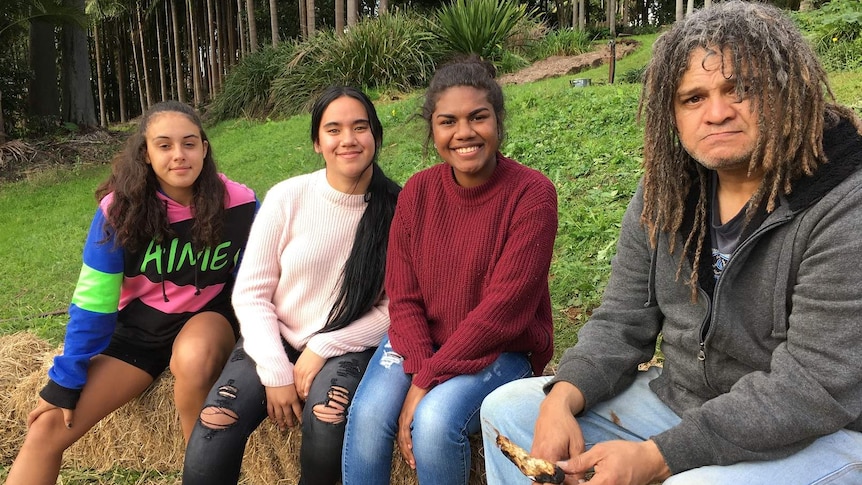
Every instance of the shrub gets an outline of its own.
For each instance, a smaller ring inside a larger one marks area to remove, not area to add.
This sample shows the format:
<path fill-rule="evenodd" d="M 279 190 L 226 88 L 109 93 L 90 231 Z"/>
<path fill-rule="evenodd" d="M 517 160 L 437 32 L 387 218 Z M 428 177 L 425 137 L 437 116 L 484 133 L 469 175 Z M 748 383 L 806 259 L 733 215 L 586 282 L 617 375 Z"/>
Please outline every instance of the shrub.
<path fill-rule="evenodd" d="M 215 98 L 207 110 L 206 117 L 208 122 L 216 122 L 228 119 L 243 117 L 252 118 L 262 118 L 268 115 L 272 108 L 270 93 L 273 82 L 294 54 L 297 47 L 295 43 L 284 43 L 275 48 L 268 46 L 257 52 L 248 55 L 228 74 L 222 90 Z"/>
<path fill-rule="evenodd" d="M 342 35 L 336 35 L 331 31 L 321 32 L 297 47 L 293 57 L 273 83 L 271 98 L 274 114 L 280 117 L 289 116 L 307 110 L 317 95 L 328 86 L 334 84 L 350 85 L 367 89 L 382 87 L 407 91 L 426 84 L 433 72 L 441 51 L 422 18 L 400 13 L 362 20 Z"/>
<path fill-rule="evenodd" d="M 566 29 L 555 30 L 551 32 L 533 46 L 529 54 L 529 58 L 533 60 L 543 59 L 554 55 L 565 56 L 581 54 L 590 50 L 591 39 L 585 31 L 570 28 Z"/>
<path fill-rule="evenodd" d="M 513 0 L 453 0 L 453 2 L 440 8 L 436 13 L 434 29 L 436 34 L 446 48 L 455 53 L 468 54 L 476 54 L 488 60 L 496 60 L 501 57 L 505 41 L 518 23 L 524 17 L 532 14 L 528 14 L 524 5 L 520 5 Z"/>
<path fill-rule="evenodd" d="M 795 13 L 794 19 L 803 31 L 805 31 L 814 48 L 820 56 L 827 70 L 834 71 L 846 71 L 862 69 L 862 3 L 857 0 L 833 0 L 817 10 Z"/>

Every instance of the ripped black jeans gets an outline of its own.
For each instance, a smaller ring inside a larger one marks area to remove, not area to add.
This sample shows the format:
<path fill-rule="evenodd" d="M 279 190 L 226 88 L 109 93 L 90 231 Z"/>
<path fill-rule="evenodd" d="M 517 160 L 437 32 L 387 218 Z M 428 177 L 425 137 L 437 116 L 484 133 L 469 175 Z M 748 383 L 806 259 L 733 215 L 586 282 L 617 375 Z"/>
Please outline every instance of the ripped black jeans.
<path fill-rule="evenodd" d="M 205 401 L 202 416 L 215 411 L 229 415 L 231 424 L 216 426 L 205 424 L 199 418 L 191 435 L 185 456 L 183 475 L 183 485 L 203 485 L 236 484 L 239 480 L 242 461 L 248 437 L 267 417 L 265 390 L 257 374 L 254 361 L 244 352 L 242 338 L 237 344 L 229 360 Z M 346 420 L 334 424 L 318 420 L 312 411 L 315 405 L 329 403 L 332 399 L 346 410 L 375 350 L 372 348 L 360 353 L 351 353 L 329 359 L 313 381 L 303 412 L 300 457 L 301 478 L 299 485 L 333 485 L 341 479 L 341 454 Z M 294 363 L 301 353 L 285 345 L 290 360 Z"/>

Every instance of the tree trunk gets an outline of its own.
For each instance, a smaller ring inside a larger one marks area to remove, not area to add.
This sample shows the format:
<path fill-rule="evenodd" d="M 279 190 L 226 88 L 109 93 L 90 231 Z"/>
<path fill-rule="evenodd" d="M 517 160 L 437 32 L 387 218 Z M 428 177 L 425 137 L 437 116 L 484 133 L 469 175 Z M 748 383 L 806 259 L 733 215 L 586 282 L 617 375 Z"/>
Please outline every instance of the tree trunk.
<path fill-rule="evenodd" d="M 208 61 L 205 66 L 208 77 L 210 96 L 212 97 L 218 92 L 219 88 L 217 81 L 217 71 L 219 68 L 217 60 L 215 37 L 215 21 L 212 0 L 206 0 L 207 19 L 208 49 Z"/>
<path fill-rule="evenodd" d="M 307 29 L 307 37 L 312 37 L 315 33 L 315 22 L 316 24 L 315 13 L 314 0 L 306 0 L 306 7 Z"/>
<path fill-rule="evenodd" d="M 85 128 L 92 128 L 97 126 L 92 89 L 90 80 L 91 73 L 87 33 L 79 25 L 71 23 L 65 23 L 62 28 L 61 52 L 62 56 L 62 84 L 63 91 L 61 112 L 63 117 L 63 121 L 71 122 Z M 66 5 L 82 12 L 84 11 L 84 0 L 67 0 Z"/>
<path fill-rule="evenodd" d="M 118 87 L 119 117 L 121 123 L 125 123 L 127 119 L 128 110 L 126 98 L 127 90 L 127 72 L 126 68 L 127 64 L 123 43 L 118 42 L 116 52 L 116 75 Z M 122 22 L 117 21 L 114 26 L 116 32 L 115 39 L 122 39 Z"/>
<path fill-rule="evenodd" d="M 676 0 L 675 9 L 675 19 L 677 22 L 683 20 L 684 18 L 684 0 Z"/>
<path fill-rule="evenodd" d="M 687 0 L 686 16 L 690 16 L 693 13 L 694 9 L 694 0 Z"/>
<path fill-rule="evenodd" d="M 3 115 L 2 104 L 2 89 L 0 89 L 0 145 L 5 144 L 7 140 L 7 135 L 5 129 L 5 123 Z"/>
<path fill-rule="evenodd" d="M 141 11 L 140 2 L 136 2 L 136 14 L 138 30 L 138 37 L 140 44 L 141 63 L 143 76 L 143 80 L 146 96 L 146 110 L 154 103 L 149 77 L 148 58 L 146 45 L 144 41 L 143 28 L 143 23 L 140 11 Z"/>
<path fill-rule="evenodd" d="M 704 0 L 704 8 L 707 8 L 711 6 L 712 2 L 712 0 Z"/>
<path fill-rule="evenodd" d="M 248 19 L 249 33 L 249 46 L 252 53 L 256 52 L 258 47 L 257 31 L 256 26 L 254 0 L 246 0 L 246 7 Z"/>
<path fill-rule="evenodd" d="M 165 101 L 168 99 L 167 86 L 167 79 L 166 75 L 162 44 L 162 37 L 160 23 L 158 16 L 154 16 L 156 30 L 157 48 L 157 57 L 159 74 L 160 92 L 160 101 Z"/>
<path fill-rule="evenodd" d="M 58 55 L 56 45 L 54 24 L 34 18 L 30 25 L 29 63 L 33 74 L 29 84 L 29 108 L 30 114 L 40 117 L 60 117 L 60 100 L 57 82 L 58 77 L 57 66 Z"/>
<path fill-rule="evenodd" d="M 100 121 L 100 125 L 103 129 L 107 127 L 107 119 L 105 103 L 104 85 L 102 64 L 101 47 L 101 42 L 100 29 L 99 25 L 100 21 L 96 19 L 93 24 L 94 43 L 97 73 L 97 83 Z"/>
<path fill-rule="evenodd" d="M 133 59 L 135 74 L 135 80 L 137 87 L 142 113 L 147 108 L 147 104 L 143 83 L 141 82 L 142 76 L 138 60 L 138 44 L 135 39 L 136 35 L 134 27 L 133 21 L 130 17 L 130 36 Z"/>
<path fill-rule="evenodd" d="M 304 39 L 308 38 L 307 19 L 306 0 L 298 0 L 301 38 Z"/>
<path fill-rule="evenodd" d="M 276 47 L 279 41 L 278 28 L 277 4 L 277 0 L 269 0 L 270 14 L 270 20 L 272 35 L 271 33 L 272 46 Z"/>
<path fill-rule="evenodd" d="M 225 67 L 229 68 L 236 64 L 237 58 L 236 59 L 237 51 L 236 32 L 235 25 L 241 28 L 241 22 L 234 22 L 233 16 L 234 12 L 232 8 L 228 8 L 229 3 L 222 7 L 223 24 L 219 32 L 227 31 L 227 43 L 223 46 L 225 51 L 224 56 L 226 59 Z"/>
<path fill-rule="evenodd" d="M 215 71 L 215 82 L 219 92 L 223 84 L 224 76 L 227 71 L 228 62 L 226 60 L 225 47 L 226 41 L 225 36 L 225 32 L 232 29 L 225 27 L 225 23 L 223 18 L 222 5 L 222 1 L 216 1 L 214 5 L 215 30 L 218 34 L 215 38 L 215 56 L 218 68 Z"/>
<path fill-rule="evenodd" d="M 335 34 L 340 35 L 344 33 L 345 17 L 345 5 L 344 0 L 335 0 L 334 10 L 335 14 Z"/>
<path fill-rule="evenodd" d="M 358 20 L 358 7 L 357 0 L 347 0 L 347 23 L 348 27 L 354 26 Z"/>
<path fill-rule="evenodd" d="M 199 62 L 199 56 L 198 35 L 196 25 L 196 21 L 194 13 L 194 0 L 187 0 L 187 16 L 189 25 L 189 29 L 191 50 L 190 55 L 192 62 L 192 74 L 194 94 L 194 105 L 197 109 L 203 104 L 203 93 L 201 77 L 201 72 Z"/>
<path fill-rule="evenodd" d="M 578 30 L 585 31 L 586 27 L 586 7 L 587 3 L 586 0 L 578 0 Z"/>
<path fill-rule="evenodd" d="M 378 16 L 380 15 L 388 12 L 388 1 L 386 0 L 379 0 L 378 5 Z"/>
<path fill-rule="evenodd" d="M 177 100 L 185 104 L 186 86 L 184 80 L 182 65 L 182 55 L 179 24 L 176 0 L 170 0 L 171 19 L 173 31 L 174 58 L 176 81 Z"/>
<path fill-rule="evenodd" d="M 248 51 L 244 29 L 243 13 L 242 0 L 237 0 L 237 20 L 236 24 L 238 28 L 238 32 L 240 40 L 240 48 L 241 58 L 245 57 Z"/>

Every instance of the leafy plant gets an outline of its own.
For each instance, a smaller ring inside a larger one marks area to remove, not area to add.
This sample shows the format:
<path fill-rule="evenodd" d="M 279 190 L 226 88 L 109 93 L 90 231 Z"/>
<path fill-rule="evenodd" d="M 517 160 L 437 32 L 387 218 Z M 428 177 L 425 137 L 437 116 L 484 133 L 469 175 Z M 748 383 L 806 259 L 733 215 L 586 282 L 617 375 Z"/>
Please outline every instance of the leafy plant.
<path fill-rule="evenodd" d="M 426 22 L 419 17 L 403 14 L 392 14 L 368 19 L 360 22 L 341 36 L 330 31 L 322 32 L 298 46 L 293 57 L 273 83 L 272 95 L 273 113 L 279 117 L 288 116 L 305 111 L 321 91 L 331 84 L 344 84 L 367 88 L 385 87 L 392 89 L 408 91 L 425 85 L 432 74 L 441 50 L 435 39 L 428 31 Z"/>
<path fill-rule="evenodd" d="M 297 45 L 293 43 L 283 43 L 275 48 L 268 46 L 257 52 L 247 55 L 241 63 L 231 70 L 225 81 L 223 89 L 214 99 L 207 112 L 207 121 L 216 122 L 228 119 L 244 117 L 253 118 L 262 118 L 269 114 L 272 108 L 270 97 L 273 82 L 296 51 Z"/>
<path fill-rule="evenodd" d="M 576 55 L 581 54 L 590 50 L 591 43 L 591 39 L 586 32 L 570 28 L 566 29 L 553 30 L 533 46 L 529 53 L 530 60 L 540 60 L 554 55 L 563 56 Z"/>
<path fill-rule="evenodd" d="M 440 8 L 435 15 L 435 32 L 446 47 L 454 52 L 464 54 L 476 54 L 488 60 L 500 59 L 505 41 L 523 16 L 532 15 L 527 13 L 526 6 L 512 0 L 453 0 L 453 2 Z"/>

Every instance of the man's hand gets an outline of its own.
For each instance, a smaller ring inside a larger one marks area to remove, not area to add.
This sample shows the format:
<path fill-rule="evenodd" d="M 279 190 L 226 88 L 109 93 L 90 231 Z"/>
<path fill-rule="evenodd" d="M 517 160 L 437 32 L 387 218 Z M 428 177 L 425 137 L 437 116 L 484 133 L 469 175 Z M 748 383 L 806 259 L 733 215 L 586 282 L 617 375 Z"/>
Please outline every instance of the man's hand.
<path fill-rule="evenodd" d="M 294 365 L 294 382 L 298 396 L 304 401 L 307 399 L 313 381 L 326 362 L 325 358 L 318 355 L 306 347 L 302 352 Z"/>
<path fill-rule="evenodd" d="M 298 395 L 294 383 L 286 386 L 270 387 L 265 387 L 267 403 L 267 410 L 269 418 L 276 424 L 280 431 L 284 431 L 287 427 L 291 427 L 298 423 L 301 424 L 303 404 Z"/>
<path fill-rule="evenodd" d="M 29 428 L 37 418 L 46 412 L 55 409 L 61 409 L 66 428 L 72 428 L 73 422 L 74 410 L 71 409 L 61 408 L 50 403 L 41 398 L 39 398 L 37 405 L 28 415 L 27 426 Z"/>
<path fill-rule="evenodd" d="M 595 472 L 589 483 L 593 485 L 647 485 L 651 483 L 663 481 L 671 475 L 670 470 L 655 443 L 651 440 L 640 442 L 635 442 L 619 440 L 597 443 L 589 450 L 565 463 L 560 463 L 561 468 L 568 474 L 580 476 L 592 468 Z"/>
<path fill-rule="evenodd" d="M 532 448 L 530 455 L 547 460 L 553 463 L 579 456 L 585 450 L 585 445 L 582 432 L 574 416 L 583 408 L 583 394 L 574 386 L 565 382 L 557 382 L 542 402 L 536 423 Z M 562 468 L 567 474 L 566 483 L 575 483 L 584 478 L 584 472 L 571 473 L 567 468 Z"/>
<path fill-rule="evenodd" d="M 412 443 L 411 426 L 416 409 L 421 400 L 429 391 L 412 384 L 405 398 L 399 418 L 398 425 L 397 441 L 403 458 L 411 468 L 415 470 L 416 466 L 415 459 L 412 449 Z"/>

